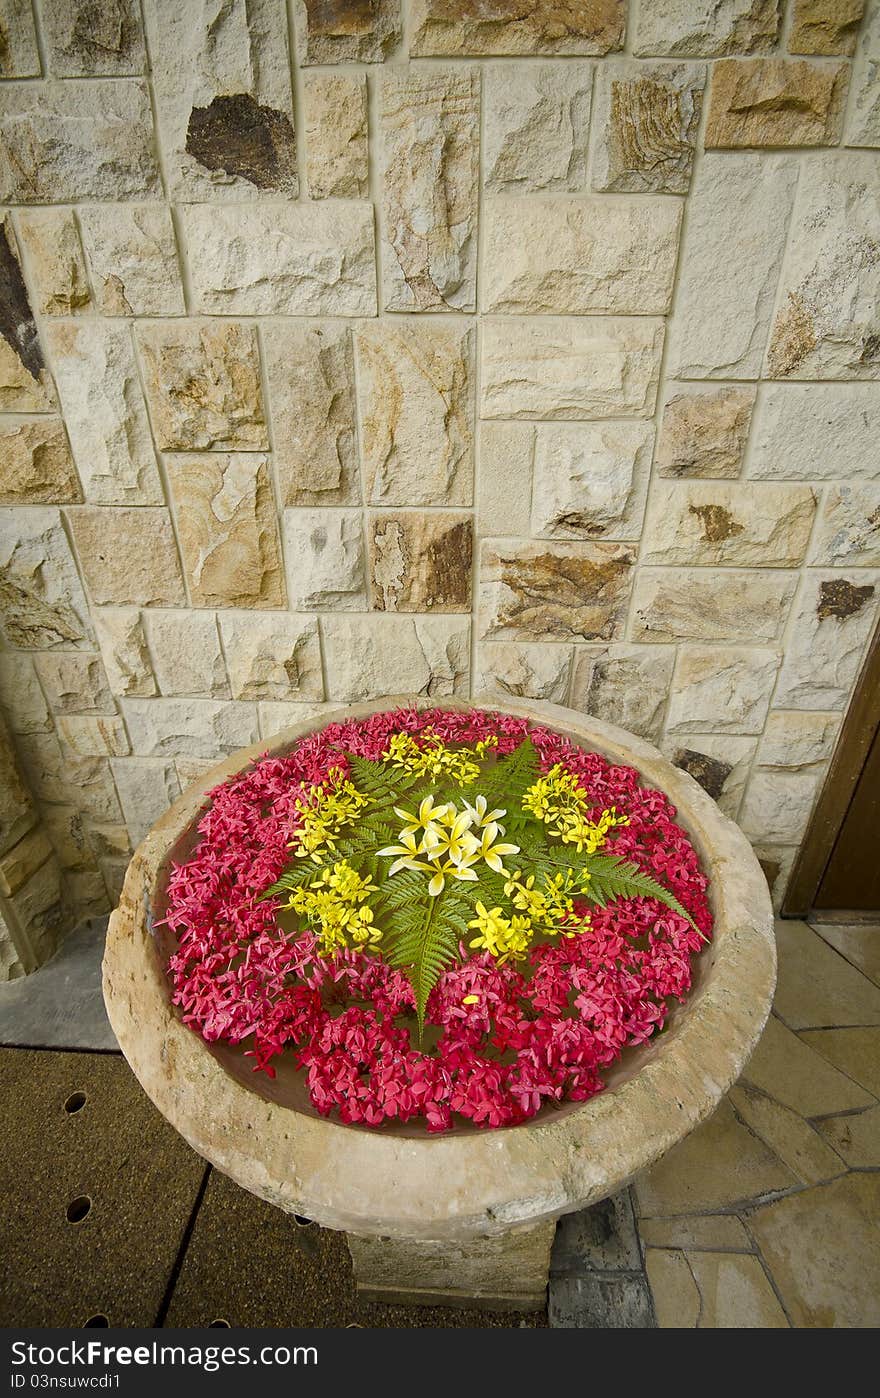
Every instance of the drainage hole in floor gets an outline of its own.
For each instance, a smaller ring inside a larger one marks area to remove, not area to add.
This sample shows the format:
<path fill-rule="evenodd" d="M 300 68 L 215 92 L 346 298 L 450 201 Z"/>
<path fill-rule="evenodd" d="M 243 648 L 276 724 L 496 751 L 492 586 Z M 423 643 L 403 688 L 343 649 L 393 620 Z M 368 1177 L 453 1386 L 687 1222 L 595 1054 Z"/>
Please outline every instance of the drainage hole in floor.
<path fill-rule="evenodd" d="M 295 1223 L 299 1227 L 309 1227 L 313 1226 L 313 1220 L 298 1214 L 293 1215 Z"/>
<path fill-rule="evenodd" d="M 76 1091 L 67 1098 L 64 1104 L 64 1110 L 69 1114 L 73 1114 L 79 1112 L 85 1104 L 87 1099 L 85 1093 L 80 1091 Z"/>
<path fill-rule="evenodd" d="M 87 1196 L 78 1196 L 71 1201 L 67 1207 L 66 1214 L 67 1219 L 69 1223 L 77 1224 L 83 1221 L 90 1211 L 92 1202 Z"/>
<path fill-rule="evenodd" d="M 209 1323 L 208 1328 L 231 1328 L 230 1322 L 222 1318 L 218 1318 Z"/>
<path fill-rule="evenodd" d="M 103 1314 L 99 1313 L 92 1316 L 84 1322 L 83 1328 L 104 1328 L 109 1327 L 110 1323 L 108 1317 Z"/>

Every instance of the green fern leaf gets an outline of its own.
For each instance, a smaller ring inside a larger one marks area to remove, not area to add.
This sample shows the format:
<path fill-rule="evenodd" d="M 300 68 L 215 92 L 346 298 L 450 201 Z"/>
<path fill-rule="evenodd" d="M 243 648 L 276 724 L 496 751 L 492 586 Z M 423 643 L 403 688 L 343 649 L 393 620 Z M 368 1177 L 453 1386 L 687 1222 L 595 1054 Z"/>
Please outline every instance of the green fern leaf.
<path fill-rule="evenodd" d="M 439 896 L 428 899 L 427 907 L 422 903 L 406 916 L 404 929 L 396 926 L 389 942 L 382 941 L 383 954 L 392 966 L 404 971 L 414 989 L 420 1040 L 423 1032 L 425 1010 L 429 996 L 443 970 L 457 959 L 459 941 L 466 934 L 470 908 L 447 887 Z"/>
<path fill-rule="evenodd" d="M 538 753 L 530 739 L 527 735 L 518 747 L 488 768 L 481 788 L 491 806 L 498 805 L 505 807 L 510 818 L 520 821 L 528 819 L 527 814 L 521 811 L 521 804 L 527 790 L 537 779 L 540 774 L 540 761 Z"/>
<path fill-rule="evenodd" d="M 584 891 L 587 898 L 603 908 L 616 898 L 652 897 L 686 919 L 691 926 L 698 931 L 692 917 L 673 894 L 632 862 L 624 859 L 620 856 L 596 854 L 584 859 L 583 868 L 590 875 Z"/>

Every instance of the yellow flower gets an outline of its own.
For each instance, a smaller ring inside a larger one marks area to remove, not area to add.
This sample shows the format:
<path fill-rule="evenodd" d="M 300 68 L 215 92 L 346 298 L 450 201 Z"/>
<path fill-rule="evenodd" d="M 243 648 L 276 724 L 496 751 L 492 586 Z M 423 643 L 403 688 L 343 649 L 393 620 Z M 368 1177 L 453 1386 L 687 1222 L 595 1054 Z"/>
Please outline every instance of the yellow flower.
<path fill-rule="evenodd" d="M 616 826 L 628 824 L 627 816 L 618 816 L 614 808 L 603 811 L 597 823 L 589 820 L 590 803 L 587 793 L 580 787 L 575 774 L 566 772 L 558 763 L 541 777 L 527 790 L 522 803 L 524 809 L 546 824 L 549 833 L 557 835 L 563 843 L 574 845 L 578 852 L 593 853 L 606 843 L 609 830 Z"/>
<path fill-rule="evenodd" d="M 482 901 L 478 900 L 476 906 L 477 917 L 467 925 L 477 930 L 478 936 L 471 940 L 470 947 L 486 950 L 501 963 L 509 959 L 522 959 L 532 939 L 533 929 L 528 918 L 515 915 L 508 919 L 498 906 L 488 911 Z"/>

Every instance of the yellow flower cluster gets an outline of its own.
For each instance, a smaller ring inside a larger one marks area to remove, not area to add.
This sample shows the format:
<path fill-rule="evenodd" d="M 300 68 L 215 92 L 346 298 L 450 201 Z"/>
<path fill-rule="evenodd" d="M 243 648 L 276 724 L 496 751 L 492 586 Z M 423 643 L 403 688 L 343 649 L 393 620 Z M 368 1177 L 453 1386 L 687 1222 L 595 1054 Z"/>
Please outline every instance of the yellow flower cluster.
<path fill-rule="evenodd" d="M 297 799 L 294 804 L 301 823 L 291 844 L 297 857 L 309 857 L 317 864 L 323 864 L 322 848 L 333 851 L 342 828 L 353 822 L 369 802 L 369 798 L 358 791 L 352 782 L 344 778 L 341 768 L 333 767 L 328 773 L 329 789 L 323 785 L 312 785 L 304 798 Z"/>
<path fill-rule="evenodd" d="M 605 844 L 609 830 L 615 827 L 628 824 L 628 817 L 618 814 L 614 808 L 604 810 L 596 823 L 588 819 L 589 802 L 575 775 L 567 772 L 558 763 L 528 789 L 522 801 L 523 808 L 547 825 L 548 833 L 557 835 L 564 843 L 574 845 L 578 853 L 584 852 L 591 854 Z"/>
<path fill-rule="evenodd" d="M 486 950 L 501 963 L 509 959 L 522 960 L 534 939 L 538 934 L 573 936 L 584 929 L 584 919 L 568 927 L 567 922 L 574 909 L 574 899 L 589 879 L 585 872 L 578 881 L 570 870 L 543 879 L 543 889 L 536 888 L 534 874 L 523 878 L 519 871 L 514 872 L 503 887 L 515 910 L 508 917 L 499 906 L 488 910 L 481 901 L 476 902 L 477 918 L 467 924 L 479 934 L 470 943 L 471 947 Z"/>
<path fill-rule="evenodd" d="M 477 917 L 467 925 L 479 933 L 470 943 L 470 947 L 486 950 L 501 964 L 510 959 L 519 960 L 523 958 L 533 938 L 534 930 L 529 918 L 515 914 L 508 918 L 502 912 L 500 906 L 487 910 L 483 902 L 479 900 L 475 904 Z"/>
<path fill-rule="evenodd" d="M 470 785 L 480 776 L 479 761 L 485 756 L 488 749 L 497 746 L 497 737 L 490 735 L 487 739 L 479 741 L 473 749 L 463 748 L 455 750 L 449 748 L 430 729 L 426 729 L 421 736 L 428 741 L 421 748 L 409 734 L 402 733 L 393 735 L 382 756 L 396 766 L 411 775 L 427 775 L 435 778 L 443 776 L 451 777 L 462 785 Z"/>
<path fill-rule="evenodd" d="M 382 939 L 382 930 L 374 925 L 372 909 L 364 903 L 369 895 L 378 891 L 371 878 L 361 876 L 345 860 L 322 868 L 316 880 L 306 887 L 293 890 L 286 906 L 305 917 L 315 930 L 319 940 L 321 955 L 332 956 L 336 950 L 352 946 L 374 945 Z"/>

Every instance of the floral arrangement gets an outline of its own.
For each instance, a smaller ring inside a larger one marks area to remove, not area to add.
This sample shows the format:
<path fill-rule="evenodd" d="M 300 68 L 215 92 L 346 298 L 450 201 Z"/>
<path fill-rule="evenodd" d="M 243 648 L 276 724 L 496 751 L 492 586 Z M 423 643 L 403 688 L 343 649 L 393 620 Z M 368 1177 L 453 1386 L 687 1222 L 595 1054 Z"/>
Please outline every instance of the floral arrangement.
<path fill-rule="evenodd" d="M 184 1020 L 207 1040 L 247 1043 L 256 1067 L 274 1075 L 272 1059 L 291 1046 L 317 1111 L 369 1126 L 421 1117 L 432 1132 L 448 1129 L 458 1117 L 489 1127 L 521 1123 L 548 1103 L 586 1099 L 602 1089 L 601 1072 L 628 1047 L 663 1029 L 670 1000 L 683 998 L 690 986 L 692 956 L 712 932 L 705 877 L 665 795 L 640 785 L 639 775 L 524 719 L 481 711 L 400 711 L 324 727 L 283 758 L 267 757 L 211 792 L 196 851 L 170 874 L 166 922 L 178 939 L 168 967 Z"/>

